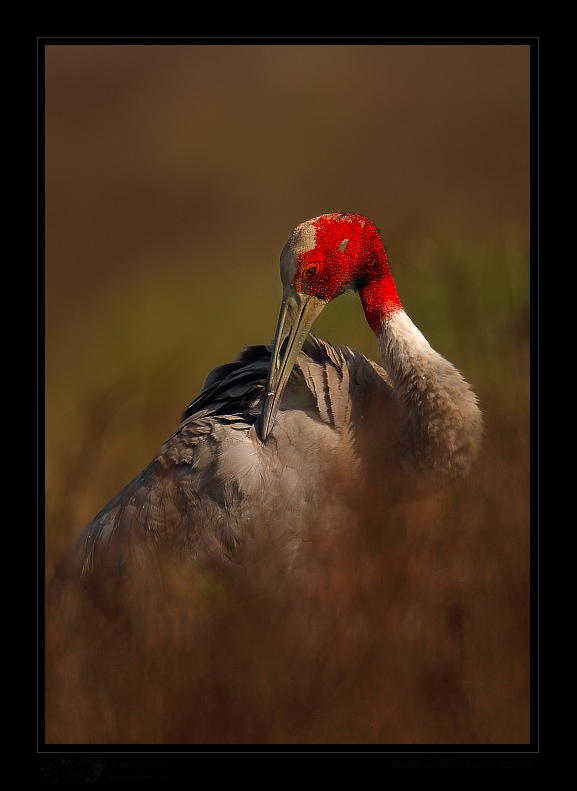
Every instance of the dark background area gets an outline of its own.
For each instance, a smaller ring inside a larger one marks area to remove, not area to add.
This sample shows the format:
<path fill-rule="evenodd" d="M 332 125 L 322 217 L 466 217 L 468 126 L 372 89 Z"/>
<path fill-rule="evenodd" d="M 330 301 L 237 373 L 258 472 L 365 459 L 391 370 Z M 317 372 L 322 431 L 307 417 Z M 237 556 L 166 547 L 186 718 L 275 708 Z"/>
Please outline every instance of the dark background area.
<path fill-rule="evenodd" d="M 396 540 L 380 546 L 369 575 L 335 558 L 329 577 L 343 617 L 330 631 L 315 620 L 319 645 L 362 618 L 363 630 L 350 657 L 340 639 L 328 679 L 350 681 L 338 705 L 323 698 L 314 718 L 298 717 L 289 706 L 280 725 L 269 724 L 281 677 L 275 661 L 299 631 L 255 631 L 256 614 L 245 601 L 235 635 L 213 646 L 217 656 L 241 654 L 241 645 L 256 644 L 268 656 L 268 697 L 256 692 L 267 671 L 240 663 L 242 679 L 220 662 L 218 682 L 228 688 L 245 685 L 242 699 L 227 703 L 231 711 L 251 711 L 252 727 L 231 724 L 206 731 L 233 740 L 289 742 L 526 744 L 529 741 L 529 225 L 530 46 L 526 44 L 46 44 L 46 575 L 49 577 L 61 553 L 107 500 L 150 461 L 214 366 L 232 360 L 245 345 L 271 341 L 280 305 L 279 253 L 296 224 L 325 212 L 350 211 L 369 217 L 381 231 L 403 306 L 434 347 L 460 368 L 478 393 L 486 422 L 485 444 L 469 480 L 442 498 L 395 513 L 385 527 Z M 375 359 L 377 345 L 353 294 L 334 302 L 321 316 L 313 332 L 333 342 L 358 348 Z M 308 701 L 314 662 L 311 654 L 296 664 L 300 668 L 300 698 Z M 198 740 L 198 734 L 183 713 L 173 731 L 179 740 Z M 303 612 L 324 612 L 325 599 L 308 596 L 306 608 L 295 604 L 299 624 Z M 369 580 L 369 597 L 351 595 L 361 579 Z M 137 730 L 126 740 L 143 741 Z"/>

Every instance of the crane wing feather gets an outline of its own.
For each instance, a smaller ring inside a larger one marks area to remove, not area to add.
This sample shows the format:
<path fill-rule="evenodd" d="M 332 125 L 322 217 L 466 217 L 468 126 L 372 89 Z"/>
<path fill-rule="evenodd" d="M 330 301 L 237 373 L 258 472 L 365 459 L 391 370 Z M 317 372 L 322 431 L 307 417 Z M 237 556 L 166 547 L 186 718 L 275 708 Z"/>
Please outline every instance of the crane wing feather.
<path fill-rule="evenodd" d="M 85 576 L 105 557 L 121 572 L 123 564 L 138 561 L 137 553 L 161 540 L 170 540 L 184 553 L 207 564 L 231 559 L 265 521 L 298 532 L 304 509 L 312 507 L 323 491 L 322 480 L 331 460 L 351 449 L 350 431 L 354 414 L 362 415 L 363 404 L 377 388 L 385 398 L 389 390 L 382 371 L 358 352 L 337 348 L 310 335 L 293 370 L 270 439 L 263 446 L 253 429 L 258 416 L 270 360 L 271 346 L 246 347 L 235 362 L 216 367 L 208 376 L 198 397 L 183 412 L 181 421 L 144 470 L 115 495 L 84 530 L 66 556 L 62 564 Z"/>

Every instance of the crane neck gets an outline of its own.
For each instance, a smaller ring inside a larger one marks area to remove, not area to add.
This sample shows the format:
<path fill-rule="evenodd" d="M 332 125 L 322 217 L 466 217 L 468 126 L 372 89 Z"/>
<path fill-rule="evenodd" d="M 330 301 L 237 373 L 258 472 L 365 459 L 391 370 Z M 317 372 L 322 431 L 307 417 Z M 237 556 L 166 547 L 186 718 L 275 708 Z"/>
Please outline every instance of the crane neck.
<path fill-rule="evenodd" d="M 401 409 L 404 443 L 401 455 L 402 464 L 417 472 L 429 471 L 456 477 L 466 474 L 471 461 L 477 455 L 482 429 L 482 421 L 476 398 L 469 385 L 453 365 L 436 352 L 401 307 L 383 316 L 376 333 L 378 352 L 395 398 Z"/>
<path fill-rule="evenodd" d="M 358 291 L 367 321 L 374 333 L 378 336 L 383 325 L 389 322 L 392 316 L 397 312 L 402 311 L 402 307 L 393 278 L 390 272 L 385 252 L 382 248 L 382 260 L 377 255 L 366 270 L 369 276 L 365 278 L 365 281 Z"/>
<path fill-rule="evenodd" d="M 425 337 L 402 308 L 398 308 L 383 315 L 375 335 L 376 335 L 378 352 L 384 367 L 393 382 L 412 376 L 423 377 L 431 373 L 431 369 L 436 370 L 443 359 L 431 346 Z"/>

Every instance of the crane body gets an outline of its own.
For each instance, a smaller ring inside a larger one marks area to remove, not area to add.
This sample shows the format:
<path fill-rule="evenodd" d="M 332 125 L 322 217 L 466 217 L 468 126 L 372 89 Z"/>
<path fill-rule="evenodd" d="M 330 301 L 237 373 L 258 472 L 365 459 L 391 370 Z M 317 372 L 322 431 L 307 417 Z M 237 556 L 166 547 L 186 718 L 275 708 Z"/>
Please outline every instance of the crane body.
<path fill-rule="evenodd" d="M 482 422 L 475 395 L 459 372 L 435 351 L 405 313 L 397 295 L 382 242 L 373 224 L 362 216 L 342 213 L 321 216 L 296 227 L 281 255 L 283 298 L 274 345 L 247 347 L 234 362 L 220 366 L 210 373 L 200 394 L 183 413 L 180 423 L 144 470 L 128 484 L 91 521 L 63 558 L 56 575 L 83 580 L 105 569 L 120 572 L 145 549 L 152 551 L 159 541 L 168 541 L 177 552 L 204 566 L 221 568 L 247 565 L 264 537 L 279 543 L 288 557 L 296 556 L 311 524 L 328 525 L 334 515 L 350 506 L 345 493 L 367 485 L 382 492 L 387 505 L 429 491 L 430 487 L 466 475 L 480 445 Z M 347 348 L 337 348 L 309 334 L 316 317 L 333 298 L 350 289 L 359 293 L 368 323 L 376 336 L 380 365 Z"/>

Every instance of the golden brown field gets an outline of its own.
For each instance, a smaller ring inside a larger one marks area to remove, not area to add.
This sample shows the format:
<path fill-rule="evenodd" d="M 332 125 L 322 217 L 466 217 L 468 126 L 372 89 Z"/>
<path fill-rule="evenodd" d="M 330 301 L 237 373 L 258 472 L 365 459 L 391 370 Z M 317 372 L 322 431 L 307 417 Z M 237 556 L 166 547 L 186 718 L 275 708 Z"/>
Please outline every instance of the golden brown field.
<path fill-rule="evenodd" d="M 529 47 L 525 45 L 96 45 L 47 45 L 46 51 L 46 579 L 65 549 L 109 498 L 148 463 L 214 366 L 233 359 L 243 346 L 270 341 L 274 334 L 280 294 L 278 254 L 295 224 L 324 212 L 349 211 L 366 215 L 381 229 L 403 306 L 434 347 L 462 370 L 479 396 L 486 423 L 484 447 L 469 479 L 429 500 L 381 512 L 376 498 L 357 504 L 357 525 L 340 525 L 311 541 L 304 580 L 275 580 L 273 555 L 250 586 L 230 591 L 217 580 L 191 578 L 183 567 L 168 561 L 159 577 L 143 575 L 111 622 L 96 610 L 86 613 L 86 630 L 63 637 L 48 629 L 47 743 L 225 744 L 524 745 L 530 741 L 529 178 Z M 331 304 L 315 325 L 314 334 L 376 356 L 375 342 L 354 295 Z"/>

